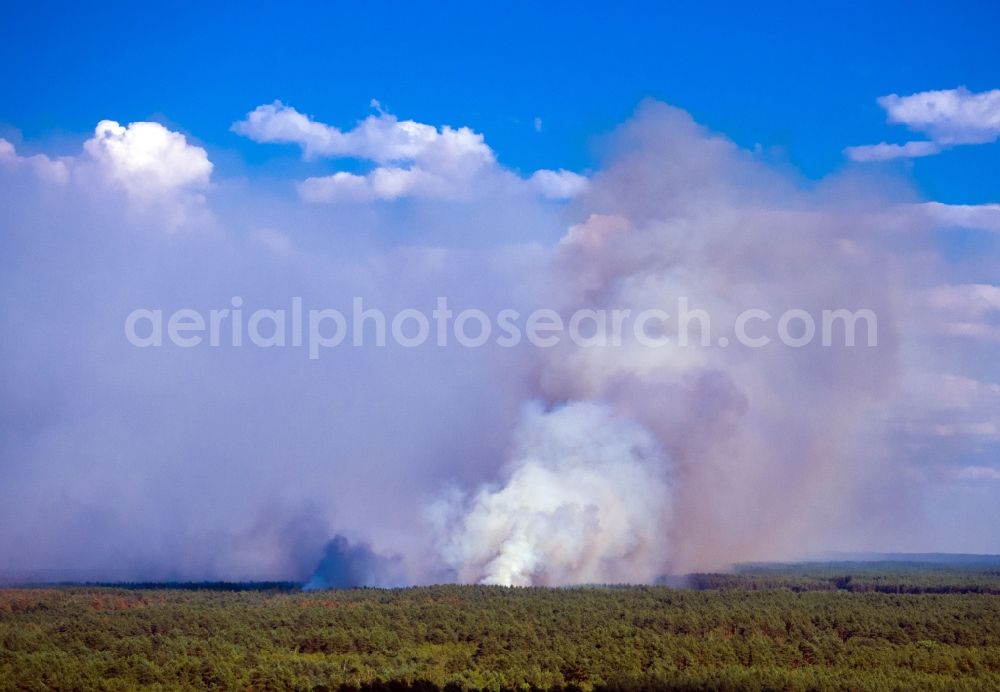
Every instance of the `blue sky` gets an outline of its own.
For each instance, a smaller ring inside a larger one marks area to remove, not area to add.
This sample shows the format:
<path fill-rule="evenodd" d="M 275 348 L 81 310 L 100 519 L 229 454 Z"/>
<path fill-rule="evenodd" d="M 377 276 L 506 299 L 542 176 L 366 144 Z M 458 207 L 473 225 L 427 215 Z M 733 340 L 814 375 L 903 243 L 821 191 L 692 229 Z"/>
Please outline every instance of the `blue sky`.
<path fill-rule="evenodd" d="M 240 154 L 216 161 L 220 172 L 299 167 L 292 148 L 261 148 L 229 131 L 230 124 L 259 104 L 279 99 L 321 120 L 344 128 L 368 114 L 369 99 L 376 98 L 398 116 L 434 124 L 466 125 L 483 134 L 504 165 L 527 173 L 538 168 L 589 169 L 600 161 L 600 137 L 628 117 L 642 98 L 653 97 L 686 109 L 699 121 L 748 148 L 759 144 L 814 179 L 843 166 L 843 147 L 879 141 L 904 142 L 909 134 L 902 125 L 888 125 L 876 97 L 966 86 L 973 92 L 994 88 L 1000 53 L 995 33 L 1000 11 L 994 3 L 884 3 L 872 8 L 808 7 L 789 2 L 736 8 L 723 3 L 626 3 L 586 9 L 572 3 L 457 4 L 431 8 L 399 3 L 373 9 L 329 3 L 255 7 L 252 12 L 182 3 L 176 7 L 109 2 L 97 8 L 71 4 L 9 4 L 1 30 L 0 122 L 17 129 L 37 148 L 70 154 L 99 119 L 159 120 L 189 134 L 208 147 Z M 999 143 L 954 149 L 937 156 L 889 165 L 913 177 L 925 197 L 951 203 L 997 202 Z"/>

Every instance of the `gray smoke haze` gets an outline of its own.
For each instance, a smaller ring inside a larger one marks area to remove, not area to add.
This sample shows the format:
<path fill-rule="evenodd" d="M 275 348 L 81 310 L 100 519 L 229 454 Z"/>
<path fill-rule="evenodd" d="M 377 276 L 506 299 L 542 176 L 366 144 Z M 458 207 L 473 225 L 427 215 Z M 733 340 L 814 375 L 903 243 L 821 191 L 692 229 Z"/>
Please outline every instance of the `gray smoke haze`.
<path fill-rule="evenodd" d="M 391 587 L 406 586 L 407 580 L 398 556 L 389 557 L 377 554 L 368 546 L 364 544 L 351 545 L 345 537 L 338 535 L 326 545 L 319 564 L 304 586 L 304 590 L 315 590 L 335 588 L 374 587 Z"/>
<path fill-rule="evenodd" d="M 651 101 L 605 142 L 606 162 L 571 203 L 554 202 L 487 168 L 483 195 L 326 205 L 305 204 L 288 183 L 219 175 L 183 142 L 164 136 L 162 146 L 183 176 L 118 177 L 120 149 L 93 144 L 70 158 L 34 157 L 0 146 L 0 464 L 0 569 L 14 571 L 77 569 L 125 579 L 302 579 L 315 585 L 389 585 L 453 580 L 521 584 L 651 580 L 662 573 L 717 568 L 738 560 L 788 558 L 824 550 L 945 550 L 1000 553 L 1000 483 L 989 475 L 1000 441 L 1000 380 L 991 333 L 999 303 L 981 307 L 1000 262 L 995 235 L 964 227 L 982 241 L 975 256 L 947 256 L 940 238 L 954 227 L 898 180 L 847 170 L 816 183 L 702 128 L 682 111 Z M 229 308 L 232 295 L 244 298 L 244 309 L 287 308 L 291 297 L 349 313 L 353 295 L 388 313 L 415 307 L 429 314 L 437 296 L 448 296 L 453 310 L 552 307 L 565 316 L 580 308 L 666 308 L 683 296 L 722 326 L 744 309 L 872 309 L 878 316 L 879 347 L 644 347 L 628 334 L 622 346 L 498 347 L 339 347 L 310 361 L 302 348 L 133 348 L 123 336 L 124 319 L 133 309 Z"/>

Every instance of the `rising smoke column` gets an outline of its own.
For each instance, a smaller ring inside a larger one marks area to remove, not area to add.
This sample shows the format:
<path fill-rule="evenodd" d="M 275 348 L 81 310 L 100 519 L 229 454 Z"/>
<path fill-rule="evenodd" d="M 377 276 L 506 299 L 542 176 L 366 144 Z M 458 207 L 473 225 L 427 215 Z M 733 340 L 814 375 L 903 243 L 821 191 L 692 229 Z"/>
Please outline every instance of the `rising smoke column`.
<path fill-rule="evenodd" d="M 573 403 L 547 412 L 535 402 L 527 407 L 517 431 L 515 448 L 503 488 L 483 488 L 467 503 L 461 498 L 441 502 L 434 510 L 448 532 L 442 551 L 460 581 L 522 586 L 637 579 L 650 580 L 657 575 L 657 556 L 668 549 L 665 543 L 670 499 L 667 463 L 657 441 L 637 423 L 614 415 L 607 407 L 590 403 Z"/>
<path fill-rule="evenodd" d="M 585 220 L 571 228 L 556 249 L 550 267 L 550 298 L 562 307 L 564 321 L 576 309 L 664 309 L 674 315 L 661 328 L 672 344 L 651 349 L 626 332 L 623 345 L 580 348 L 565 341 L 540 355 L 534 395 L 555 410 L 547 414 L 533 408 L 514 436 L 518 441 L 502 488 L 484 487 L 445 525 L 443 555 L 462 579 L 515 584 L 646 581 L 662 573 L 719 568 L 740 560 L 793 557 L 853 536 L 893 506 L 882 486 L 892 474 L 883 450 L 885 409 L 897 387 L 898 353 L 896 306 L 905 278 L 891 260 L 893 244 L 913 243 L 917 228 L 905 242 L 883 213 L 892 204 L 848 177 L 806 189 L 798 180 L 697 125 L 684 111 L 649 102 L 615 137 L 611 164 L 595 176 L 579 208 Z M 878 346 L 869 348 L 864 326 L 855 347 L 845 347 L 842 332 L 825 348 L 819 338 L 801 348 L 779 344 L 773 327 L 779 315 L 791 309 L 807 311 L 819 325 L 823 309 L 872 310 L 877 316 Z M 762 349 L 739 346 L 731 336 L 736 315 L 751 307 L 774 315 L 761 329 L 776 343 Z M 706 346 L 701 345 L 700 321 L 688 331 L 692 345 L 679 346 L 677 304 L 683 298 L 710 317 Z M 661 448 L 672 462 L 673 482 L 664 482 L 658 454 L 637 456 L 628 450 Z M 632 437 L 642 445 L 612 444 Z M 615 432 L 625 419 L 628 433 Z"/>

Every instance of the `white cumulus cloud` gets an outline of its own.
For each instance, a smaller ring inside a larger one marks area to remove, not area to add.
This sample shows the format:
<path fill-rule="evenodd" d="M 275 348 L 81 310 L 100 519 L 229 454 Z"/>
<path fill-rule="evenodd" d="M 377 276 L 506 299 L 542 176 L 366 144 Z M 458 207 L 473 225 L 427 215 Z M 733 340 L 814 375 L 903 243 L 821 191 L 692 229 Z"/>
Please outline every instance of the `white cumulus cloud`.
<path fill-rule="evenodd" d="M 921 205 L 926 210 L 939 222 L 948 225 L 989 231 L 1000 232 L 1000 204 L 995 203 L 974 205 L 962 204 L 947 204 L 939 202 L 926 202 Z"/>
<path fill-rule="evenodd" d="M 882 161 L 900 158 L 913 158 L 927 156 L 939 153 L 941 148 L 937 143 L 926 141 L 909 141 L 902 145 L 883 142 L 875 145 L 864 145 L 847 147 L 844 151 L 845 155 L 852 160 L 860 162 Z"/>
<path fill-rule="evenodd" d="M 101 120 L 95 129 L 94 136 L 84 143 L 84 149 L 91 158 L 99 163 L 110 178 L 125 187 L 130 193 L 142 196 L 189 187 L 201 187 L 207 185 L 213 166 L 203 148 L 189 144 L 183 135 L 154 122 L 136 122 L 123 126 L 112 120 Z"/>
<path fill-rule="evenodd" d="M 308 178 L 299 185 L 300 196 L 308 202 L 366 202 L 407 197 L 451 199 L 472 196 L 477 189 L 491 188 L 490 181 L 512 176 L 497 163 L 495 153 L 485 142 L 484 136 L 468 127 L 435 126 L 411 120 L 402 120 L 383 110 L 377 100 L 371 103 L 378 111 L 346 130 L 322 123 L 278 101 L 257 107 L 231 129 L 257 142 L 294 144 L 300 147 L 305 158 L 352 158 L 375 163 L 375 168 L 364 174 L 343 172 Z M 527 181 L 529 188 L 550 199 L 564 199 L 584 191 L 587 178 L 568 171 L 539 171 Z"/>
<path fill-rule="evenodd" d="M 587 189 L 589 181 L 585 176 L 563 169 L 555 171 L 543 169 L 535 172 L 529 180 L 532 185 L 542 196 L 552 199 L 568 199 L 576 196 Z"/>
<path fill-rule="evenodd" d="M 903 124 L 915 131 L 926 133 L 935 141 L 945 145 L 994 142 L 1000 135 L 1000 88 L 975 94 L 964 87 L 955 89 L 928 91 L 906 96 L 893 94 L 879 98 L 878 102 L 887 111 L 889 122 Z"/>
<path fill-rule="evenodd" d="M 467 127 L 453 128 L 446 125 L 440 128 L 410 120 L 400 120 L 391 114 L 381 111 L 364 119 L 352 129 L 346 131 L 318 122 L 290 107 L 278 101 L 257 108 L 232 127 L 234 131 L 261 143 L 291 143 L 299 145 L 307 157 L 354 157 L 382 163 L 409 161 L 433 168 L 473 168 L 494 162 L 494 154 L 484 141 L 484 136 Z"/>
<path fill-rule="evenodd" d="M 878 103 L 886 111 L 888 122 L 907 126 L 910 130 L 924 134 L 930 139 L 923 141 L 909 141 L 902 145 L 885 143 L 848 147 L 843 151 L 848 158 L 862 162 L 927 156 L 935 154 L 951 146 L 962 144 L 978 144 L 996 141 L 1000 134 L 1000 89 L 974 93 L 963 87 L 953 89 L 925 91 L 906 96 L 891 94 L 879 98 Z"/>
<path fill-rule="evenodd" d="M 53 159 L 43 154 L 39 154 L 31 156 L 22 156 L 17 153 L 13 144 L 4 138 L 0 138 L 0 165 L 11 166 L 22 166 L 28 168 L 38 177 L 49 182 L 63 183 L 67 181 L 69 176 L 69 171 L 66 161 L 59 159 Z"/>

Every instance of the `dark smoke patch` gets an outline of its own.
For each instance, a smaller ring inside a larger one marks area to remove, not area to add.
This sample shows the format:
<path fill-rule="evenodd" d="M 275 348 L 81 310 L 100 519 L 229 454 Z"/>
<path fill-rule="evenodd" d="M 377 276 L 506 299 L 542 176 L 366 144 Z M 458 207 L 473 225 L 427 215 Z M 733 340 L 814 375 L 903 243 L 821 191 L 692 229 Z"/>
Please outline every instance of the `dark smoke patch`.
<path fill-rule="evenodd" d="M 323 557 L 312 576 L 304 586 L 304 590 L 363 587 L 392 587 L 401 586 L 406 583 L 401 557 L 395 555 L 388 556 L 377 553 L 364 543 L 351 544 L 345 536 L 337 535 L 325 547 Z"/>

